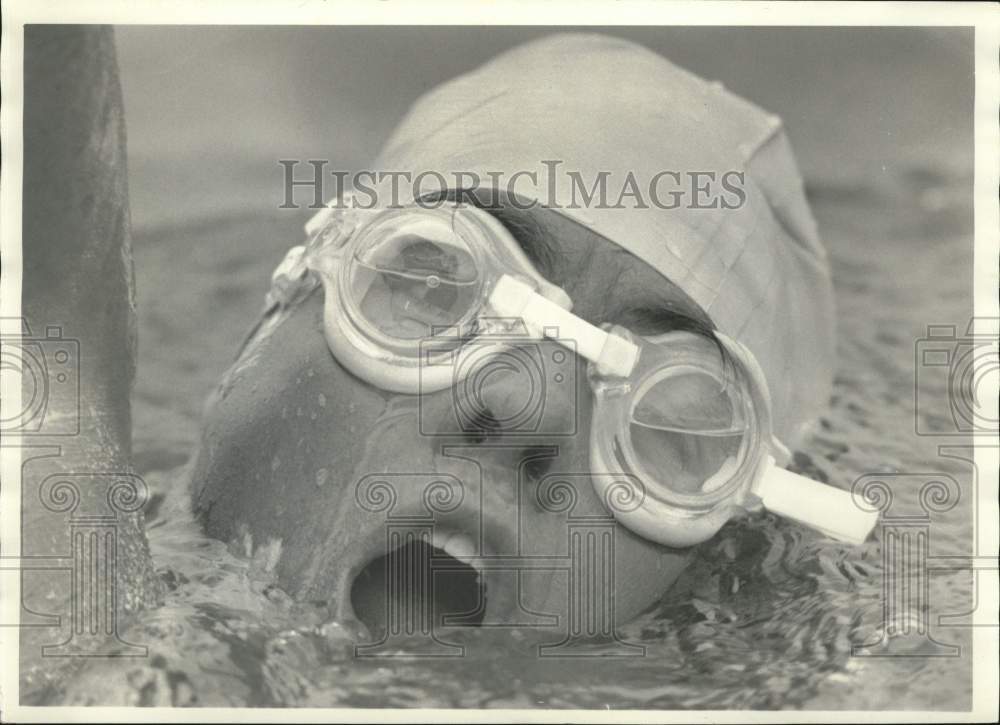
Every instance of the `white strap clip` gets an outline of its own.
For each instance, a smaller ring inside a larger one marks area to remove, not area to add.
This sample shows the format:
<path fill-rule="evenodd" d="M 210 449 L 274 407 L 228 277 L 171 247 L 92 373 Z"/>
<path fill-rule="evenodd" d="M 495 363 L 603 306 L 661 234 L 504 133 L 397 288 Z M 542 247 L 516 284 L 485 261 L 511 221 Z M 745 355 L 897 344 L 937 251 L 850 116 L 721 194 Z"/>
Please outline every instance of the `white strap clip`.
<path fill-rule="evenodd" d="M 778 467 L 772 457 L 768 456 L 763 472 L 752 490 L 763 502 L 764 507 L 778 515 L 793 520 L 817 530 L 835 539 L 858 545 L 867 539 L 877 522 L 879 513 L 860 508 L 851 493 L 813 480 Z"/>
<path fill-rule="evenodd" d="M 609 333 L 587 322 L 553 301 L 538 293 L 529 285 L 509 275 L 502 275 L 490 295 L 490 305 L 501 316 L 522 318 L 531 334 L 537 338 L 548 337 L 574 351 L 596 364 L 601 374 L 628 377 L 634 368 L 639 352 L 638 346 L 623 338 Z"/>

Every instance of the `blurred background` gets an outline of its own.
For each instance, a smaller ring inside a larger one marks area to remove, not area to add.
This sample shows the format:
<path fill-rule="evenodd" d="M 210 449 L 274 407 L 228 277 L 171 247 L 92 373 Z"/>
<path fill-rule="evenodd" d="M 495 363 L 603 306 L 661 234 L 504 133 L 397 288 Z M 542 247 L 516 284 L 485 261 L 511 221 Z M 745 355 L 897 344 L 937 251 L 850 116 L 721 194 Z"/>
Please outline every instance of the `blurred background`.
<path fill-rule="evenodd" d="M 126 105 L 133 221 L 137 230 L 195 216 L 215 216 L 233 209 L 275 209 L 282 201 L 282 172 L 277 159 L 329 159 L 330 167 L 350 171 L 365 168 L 411 103 L 423 92 L 514 45 L 550 32 L 547 28 L 496 27 L 346 28 L 314 27 L 256 28 L 131 26 L 116 29 Z M 636 40 L 706 79 L 721 81 L 729 89 L 783 118 L 807 182 L 850 183 L 860 178 L 875 181 L 914 161 L 960 171 L 971 170 L 973 81 L 972 29 L 675 27 L 586 29 Z"/>

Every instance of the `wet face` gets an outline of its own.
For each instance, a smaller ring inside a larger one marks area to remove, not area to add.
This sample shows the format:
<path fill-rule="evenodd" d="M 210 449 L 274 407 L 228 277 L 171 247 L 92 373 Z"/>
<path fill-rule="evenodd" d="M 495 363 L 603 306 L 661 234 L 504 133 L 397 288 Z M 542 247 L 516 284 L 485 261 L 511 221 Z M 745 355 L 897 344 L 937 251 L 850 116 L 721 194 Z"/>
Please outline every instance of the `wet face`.
<path fill-rule="evenodd" d="M 387 393 L 350 374 L 331 354 L 323 335 L 323 294 L 320 288 L 248 345 L 211 402 L 195 474 L 195 505 L 209 534 L 228 542 L 275 573 L 281 586 L 296 598 L 323 603 L 340 621 L 362 621 L 378 641 L 394 611 L 466 615 L 433 625 L 522 623 L 543 640 L 561 641 L 572 618 L 590 610 L 599 622 L 612 611 L 619 625 L 651 605 L 672 583 L 686 563 L 686 553 L 649 542 L 616 524 L 594 491 L 589 456 L 591 397 L 583 359 L 562 357 L 563 348 L 554 342 L 534 343 L 524 352 L 543 362 L 563 359 L 558 372 L 539 386 L 527 367 L 509 366 L 483 377 L 473 396 L 465 385 L 422 396 Z M 593 323 L 619 323 L 639 334 L 656 334 L 675 329 L 709 330 L 711 324 L 697 306 L 652 268 L 613 243 L 548 210 L 520 211 L 495 211 L 544 276 L 570 294 L 577 315 Z M 545 425 L 506 425 L 531 390 L 537 391 Z M 569 587 L 571 570 L 600 583 L 588 594 Z M 462 427 L 455 428 L 456 410 L 465 411 Z"/>

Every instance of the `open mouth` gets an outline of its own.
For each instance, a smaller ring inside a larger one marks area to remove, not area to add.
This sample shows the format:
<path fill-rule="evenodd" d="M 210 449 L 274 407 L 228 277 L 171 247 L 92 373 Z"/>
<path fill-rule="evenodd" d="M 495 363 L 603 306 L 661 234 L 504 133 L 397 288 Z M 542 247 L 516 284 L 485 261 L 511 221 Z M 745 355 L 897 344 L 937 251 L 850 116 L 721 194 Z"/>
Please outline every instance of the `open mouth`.
<path fill-rule="evenodd" d="M 486 609 L 486 585 L 479 568 L 476 543 L 465 533 L 435 529 L 432 541 L 426 533 L 404 532 L 391 542 L 391 551 L 373 559 L 358 572 L 351 585 L 350 598 L 355 615 L 367 628 L 376 642 L 389 636 L 425 635 L 443 624 L 449 626 L 479 626 L 483 621 Z"/>

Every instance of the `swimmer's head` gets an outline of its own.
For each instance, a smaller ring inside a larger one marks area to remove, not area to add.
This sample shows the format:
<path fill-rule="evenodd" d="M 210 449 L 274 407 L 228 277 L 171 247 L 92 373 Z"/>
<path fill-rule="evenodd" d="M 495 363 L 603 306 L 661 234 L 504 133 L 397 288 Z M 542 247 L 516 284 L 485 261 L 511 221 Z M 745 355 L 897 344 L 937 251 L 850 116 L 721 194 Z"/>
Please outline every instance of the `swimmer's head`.
<path fill-rule="evenodd" d="M 612 582 L 608 601 L 583 603 L 623 622 L 654 602 L 682 571 L 688 552 L 663 546 L 614 524 L 595 489 L 589 442 L 594 407 L 584 359 L 571 357 L 559 371 L 561 382 L 535 388 L 547 425 L 504 427 L 505 412 L 524 403 L 528 370 L 514 367 L 475 383 L 475 415 L 455 429 L 456 401 L 466 394 L 456 386 L 417 395 L 392 393 L 353 373 L 333 356 L 324 336 L 324 293 L 318 287 L 266 318 L 212 401 L 196 473 L 196 505 L 209 532 L 253 552 L 278 552 L 268 562 L 291 595 L 326 602 L 339 618 L 357 617 L 374 630 L 384 631 L 391 607 L 417 607 L 425 596 L 435 598 L 438 614 L 467 613 L 471 623 L 521 623 L 539 630 L 541 639 L 559 639 L 575 603 L 570 593 L 574 533 L 589 525 L 594 547 L 613 542 L 602 575 Z M 730 216 L 717 209 L 571 207 L 572 178 L 550 199 L 546 177 L 538 180 L 536 204 L 522 204 L 484 183 L 472 189 L 445 188 L 439 196 L 479 206 L 504 227 L 540 275 L 572 299 L 574 314 L 593 325 L 619 325 L 645 337 L 683 330 L 704 339 L 722 354 L 716 330 L 739 336 L 756 352 L 769 378 L 781 369 L 770 361 L 808 366 L 800 382 L 778 381 L 775 405 L 778 427 L 793 432 L 823 395 L 826 342 L 813 339 L 825 324 L 823 265 L 787 147 L 772 117 L 636 45 L 597 36 L 560 35 L 516 49 L 470 74 L 444 84 L 419 102 L 388 143 L 379 163 L 385 170 L 440 171 L 448 179 L 457 171 L 515 173 L 557 159 L 589 185 L 607 171 L 616 198 L 622 173 L 631 171 L 649 189 L 649 177 L 661 171 L 744 172 L 746 205 Z M 453 559 L 450 570 L 436 573 L 433 586 L 410 577 L 402 594 L 384 558 L 390 549 L 409 552 L 390 561 L 416 575 L 431 557 L 430 544 Z M 819 275 L 807 300 L 798 280 L 782 287 L 775 278 L 789 270 L 783 245 L 795 248 L 794 256 Z M 555 360 L 563 349 L 555 340 L 532 340 L 530 353 L 539 361 Z M 798 303 L 802 314 L 781 329 L 782 305 Z M 776 186 L 783 191 L 780 210 L 769 203 Z"/>

